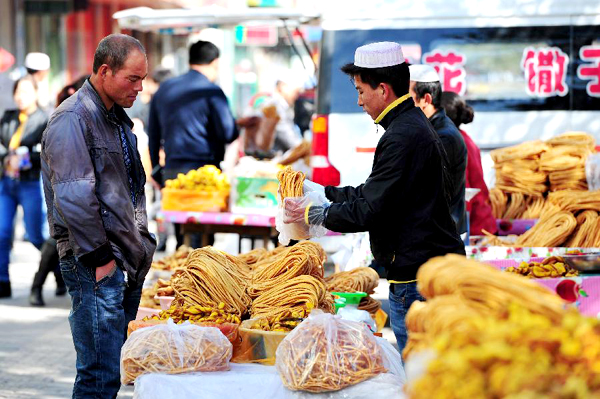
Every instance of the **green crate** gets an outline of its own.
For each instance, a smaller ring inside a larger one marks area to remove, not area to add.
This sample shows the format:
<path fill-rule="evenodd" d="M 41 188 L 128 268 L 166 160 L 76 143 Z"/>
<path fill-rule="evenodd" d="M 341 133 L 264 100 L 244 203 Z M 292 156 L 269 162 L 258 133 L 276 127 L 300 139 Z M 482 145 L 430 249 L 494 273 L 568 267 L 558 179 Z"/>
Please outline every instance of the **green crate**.
<path fill-rule="evenodd" d="M 233 182 L 231 192 L 230 201 L 230 210 L 234 213 L 260 214 L 275 215 L 277 208 L 277 200 L 278 180 L 270 178 L 235 177 Z"/>

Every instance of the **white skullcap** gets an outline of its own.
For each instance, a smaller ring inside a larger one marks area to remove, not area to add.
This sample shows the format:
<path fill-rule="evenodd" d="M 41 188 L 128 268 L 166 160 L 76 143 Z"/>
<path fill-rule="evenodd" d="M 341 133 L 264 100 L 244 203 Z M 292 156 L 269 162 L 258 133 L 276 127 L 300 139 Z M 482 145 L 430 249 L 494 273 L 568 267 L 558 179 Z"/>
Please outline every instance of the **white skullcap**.
<path fill-rule="evenodd" d="M 25 58 L 24 66 L 29 69 L 40 71 L 46 70 L 50 69 L 50 59 L 48 55 L 43 53 L 37 52 L 33 52 L 27 54 Z"/>
<path fill-rule="evenodd" d="M 409 65 L 410 79 L 411 81 L 420 82 L 440 82 L 439 76 L 435 69 L 432 66 L 423 64 L 419 64 L 415 65 Z"/>
<path fill-rule="evenodd" d="M 280 70 L 275 75 L 275 80 L 274 82 L 276 86 L 280 82 L 287 84 L 287 85 L 295 88 L 299 88 L 303 87 L 303 79 L 304 75 L 303 73 L 295 72 L 291 70 Z"/>
<path fill-rule="evenodd" d="M 356 49 L 354 65 L 358 67 L 367 68 L 379 68 L 399 65 L 405 62 L 401 47 L 398 43 L 392 42 L 378 42 L 362 46 Z"/>

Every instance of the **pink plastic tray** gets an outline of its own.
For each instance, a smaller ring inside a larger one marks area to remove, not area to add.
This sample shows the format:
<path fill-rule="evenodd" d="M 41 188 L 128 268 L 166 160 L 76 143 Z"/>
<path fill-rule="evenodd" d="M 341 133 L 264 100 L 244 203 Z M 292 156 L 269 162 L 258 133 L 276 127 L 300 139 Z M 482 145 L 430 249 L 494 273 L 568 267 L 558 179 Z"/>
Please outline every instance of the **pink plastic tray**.
<path fill-rule="evenodd" d="M 582 314 L 592 317 L 600 317 L 600 276 L 590 275 L 577 277 L 561 278 L 533 279 L 532 280 L 545 287 L 570 303 L 574 304 Z M 492 260 L 484 262 L 500 270 L 503 270 L 509 267 L 516 267 L 520 264 L 521 260 L 515 259 L 503 259 L 499 260 Z M 540 262 L 546 259 L 540 256 L 524 260 L 528 262 Z"/>

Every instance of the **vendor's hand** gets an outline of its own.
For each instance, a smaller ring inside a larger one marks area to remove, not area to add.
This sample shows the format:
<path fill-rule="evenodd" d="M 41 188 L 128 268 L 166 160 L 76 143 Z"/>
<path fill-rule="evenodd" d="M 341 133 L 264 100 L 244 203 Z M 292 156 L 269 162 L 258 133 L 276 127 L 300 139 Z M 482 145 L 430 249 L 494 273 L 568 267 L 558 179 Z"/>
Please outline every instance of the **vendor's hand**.
<path fill-rule="evenodd" d="M 99 267 L 96 268 L 96 273 L 95 271 L 96 278 L 96 282 L 100 281 L 103 278 L 109 274 L 113 271 L 113 268 L 117 267 L 115 261 L 113 260 L 107 264 L 103 266 Z"/>
<path fill-rule="evenodd" d="M 287 224 L 292 223 L 305 222 L 305 215 L 306 207 L 302 203 L 302 198 L 284 198 L 284 209 L 283 222 Z"/>

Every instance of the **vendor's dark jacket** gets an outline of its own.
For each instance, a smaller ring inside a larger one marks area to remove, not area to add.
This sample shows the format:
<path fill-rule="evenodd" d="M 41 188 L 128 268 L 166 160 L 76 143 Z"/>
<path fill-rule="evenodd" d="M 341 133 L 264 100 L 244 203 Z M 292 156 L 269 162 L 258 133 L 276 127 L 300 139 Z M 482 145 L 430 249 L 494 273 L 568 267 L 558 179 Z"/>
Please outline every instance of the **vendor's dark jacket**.
<path fill-rule="evenodd" d="M 40 176 L 40 145 L 43 132 L 46 127 L 48 120 L 47 114 L 39 107 L 36 111 L 29 115 L 24 127 L 21 138 L 20 145 L 28 148 L 30 159 L 32 166 L 30 169 L 19 171 L 19 180 L 30 181 L 39 180 Z M 0 176 L 4 176 L 4 159 L 9 153 L 9 144 L 13 135 L 17 130 L 20 124 L 19 117 L 20 110 L 7 110 L 0 121 Z"/>
<path fill-rule="evenodd" d="M 72 252 L 83 265 L 93 269 L 106 264 L 113 259 L 128 275 L 129 284 L 134 286 L 142 283 L 149 269 L 157 242 L 148 230 L 144 191 L 145 175 L 136 146 L 136 138 L 131 131 L 132 123 L 120 106 L 115 105 L 109 112 L 88 79 L 81 89 L 62 103 L 52 115 L 42 140 L 42 175 L 51 234 L 57 241 L 60 258 Z M 131 173 L 127 174 L 119 131 L 119 124 L 124 128 L 128 151 L 131 157 Z M 131 195 L 129 177 L 133 180 L 131 185 L 136 201 L 134 206 Z"/>
<path fill-rule="evenodd" d="M 345 233 L 369 231 L 372 254 L 378 262 L 386 267 L 389 280 L 404 281 L 414 280 L 419 266 L 431 258 L 449 253 L 465 254 L 464 245 L 460 239 L 450 213 L 444 186 L 444 150 L 437 134 L 421 110 L 415 107 L 413 101 L 404 101 L 389 112 L 379 124 L 386 129 L 376 148 L 372 171 L 365 183 L 357 187 L 325 187 L 326 197 L 333 202 L 328 211 L 324 226 L 333 231 Z"/>
<path fill-rule="evenodd" d="M 444 109 L 439 109 L 429 120 L 440 138 L 448 158 L 449 173 L 452 180 L 453 191 L 450 195 L 450 212 L 457 226 L 459 234 L 465 233 L 467 229 L 466 204 L 465 197 L 466 173 L 468 154 L 466 145 L 460 132 L 456 126 L 446 114 Z"/>
<path fill-rule="evenodd" d="M 151 100 L 148 129 L 150 157 L 154 168 L 158 165 L 160 148 L 164 146 L 165 158 L 165 170 L 174 170 L 183 173 L 207 164 L 218 165 L 224 159 L 225 145 L 235 140 L 239 134 L 226 97 L 221 88 L 213 83 L 204 75 L 194 70 L 190 70 L 186 74 L 164 81 Z"/>

